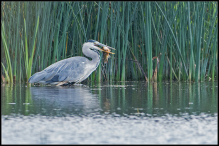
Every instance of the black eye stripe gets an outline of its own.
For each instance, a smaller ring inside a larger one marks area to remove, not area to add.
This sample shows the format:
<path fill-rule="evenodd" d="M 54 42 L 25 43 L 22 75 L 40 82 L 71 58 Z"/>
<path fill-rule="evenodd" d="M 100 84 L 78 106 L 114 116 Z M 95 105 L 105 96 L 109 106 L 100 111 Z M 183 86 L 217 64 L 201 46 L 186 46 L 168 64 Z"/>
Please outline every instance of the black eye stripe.
<path fill-rule="evenodd" d="M 99 55 L 100 55 L 99 51 L 95 49 L 91 48 L 90 49 L 95 52 Z"/>

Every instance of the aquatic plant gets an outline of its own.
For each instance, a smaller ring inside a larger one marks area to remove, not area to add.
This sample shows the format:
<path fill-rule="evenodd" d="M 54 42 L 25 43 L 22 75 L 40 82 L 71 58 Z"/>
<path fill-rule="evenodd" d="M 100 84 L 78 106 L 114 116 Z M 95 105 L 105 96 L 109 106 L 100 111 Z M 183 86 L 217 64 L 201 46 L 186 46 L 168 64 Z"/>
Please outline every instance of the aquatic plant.
<path fill-rule="evenodd" d="M 13 83 L 27 81 L 30 76 L 36 72 L 40 71 L 51 64 L 58 61 L 69 57 L 82 55 L 82 44 L 89 39 L 93 39 L 116 48 L 116 54 L 112 56 L 106 65 L 102 60 L 100 67 L 87 79 L 90 81 L 98 81 L 107 80 L 111 81 L 140 80 L 154 81 L 173 80 L 194 81 L 215 80 L 215 76 L 218 77 L 218 37 L 217 33 L 218 25 L 218 2 L 208 2 L 2 2 L 1 5 L 1 48 L 3 54 L 1 58 L 2 80 Z M 158 59 L 152 59 L 154 57 L 158 57 Z M 153 74 L 157 76 L 152 78 Z M 155 74 L 155 68 L 157 69 Z"/>

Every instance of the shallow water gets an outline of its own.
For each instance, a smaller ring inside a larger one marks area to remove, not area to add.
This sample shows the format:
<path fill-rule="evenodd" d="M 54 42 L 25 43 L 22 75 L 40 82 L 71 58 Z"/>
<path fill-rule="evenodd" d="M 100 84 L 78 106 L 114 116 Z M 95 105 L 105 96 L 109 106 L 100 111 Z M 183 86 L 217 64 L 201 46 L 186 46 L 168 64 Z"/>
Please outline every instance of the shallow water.
<path fill-rule="evenodd" d="M 98 144 L 177 144 L 218 144 L 217 136 L 218 104 L 218 82 L 204 82 L 198 83 L 176 82 L 149 83 L 141 82 L 131 82 L 117 82 L 94 84 L 88 84 L 64 87 L 48 86 L 28 86 L 24 84 L 15 86 L 5 85 L 1 85 L 1 106 L 2 114 L 1 118 L 2 124 L 2 144 Z"/>

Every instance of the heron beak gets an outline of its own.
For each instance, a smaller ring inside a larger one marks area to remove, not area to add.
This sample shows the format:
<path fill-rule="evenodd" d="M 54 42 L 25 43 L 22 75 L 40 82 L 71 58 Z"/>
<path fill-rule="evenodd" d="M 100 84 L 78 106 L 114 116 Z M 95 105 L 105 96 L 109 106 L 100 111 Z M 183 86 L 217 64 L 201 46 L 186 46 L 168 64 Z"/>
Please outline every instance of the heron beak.
<path fill-rule="evenodd" d="M 115 53 L 103 50 L 103 52 L 110 53 L 111 54 L 115 54 Z"/>

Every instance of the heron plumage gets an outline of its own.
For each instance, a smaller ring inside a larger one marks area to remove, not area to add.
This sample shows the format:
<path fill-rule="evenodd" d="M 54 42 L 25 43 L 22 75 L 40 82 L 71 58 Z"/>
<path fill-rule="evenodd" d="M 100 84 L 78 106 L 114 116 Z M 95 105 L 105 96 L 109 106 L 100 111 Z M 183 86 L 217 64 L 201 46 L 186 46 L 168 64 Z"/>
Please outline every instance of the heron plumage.
<path fill-rule="evenodd" d="M 31 83 L 56 84 L 60 84 L 61 85 L 68 82 L 73 82 L 78 83 L 84 80 L 98 67 L 100 60 L 100 55 L 98 51 L 96 50 L 103 51 L 98 47 L 94 45 L 99 43 L 100 42 L 95 43 L 94 39 L 83 44 L 82 50 L 84 54 L 84 55 L 92 59 L 92 60 L 87 59 L 89 58 L 79 56 L 73 57 L 68 58 L 57 62 L 49 66 L 43 70 L 39 72 L 36 73 L 29 78 L 28 82 Z M 89 49 L 91 48 L 95 50 L 93 50 Z"/>

